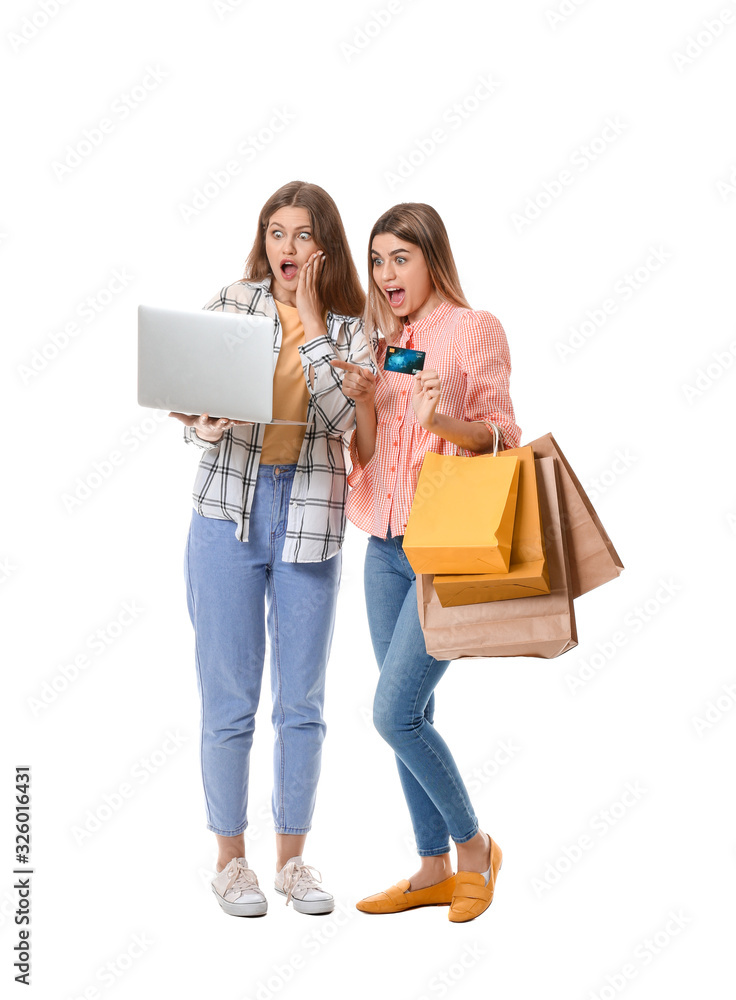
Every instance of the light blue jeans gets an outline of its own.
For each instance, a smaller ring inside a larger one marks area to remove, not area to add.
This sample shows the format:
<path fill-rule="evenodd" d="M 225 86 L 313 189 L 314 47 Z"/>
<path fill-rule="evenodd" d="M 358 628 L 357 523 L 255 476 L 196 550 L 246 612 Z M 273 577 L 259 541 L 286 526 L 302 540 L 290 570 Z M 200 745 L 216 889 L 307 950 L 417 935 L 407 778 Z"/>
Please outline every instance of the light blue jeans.
<path fill-rule="evenodd" d="M 323 716 L 326 665 L 331 644 L 341 569 L 341 553 L 318 563 L 289 563 L 281 560 L 295 466 L 260 465 L 246 542 L 237 541 L 233 521 L 203 517 L 193 510 L 185 557 L 188 609 L 195 630 L 197 679 L 201 702 L 201 765 L 208 829 L 223 836 L 236 836 L 247 827 L 249 761 L 266 652 L 266 626 L 270 643 L 272 710 L 274 737 L 272 813 L 277 834 L 305 834 L 311 827 L 326 727 Z"/>
<path fill-rule="evenodd" d="M 478 822 L 463 781 L 447 745 L 434 727 L 434 689 L 451 661 L 439 661 L 427 654 L 417 610 L 416 578 L 402 548 L 403 536 L 383 539 L 371 535 L 367 548 L 364 579 L 370 634 L 380 673 L 374 701 L 373 718 L 378 732 L 394 750 L 402 786 L 409 809 L 419 856 L 441 855 L 450 851 L 449 836 L 456 843 L 467 842 L 479 831 Z"/>

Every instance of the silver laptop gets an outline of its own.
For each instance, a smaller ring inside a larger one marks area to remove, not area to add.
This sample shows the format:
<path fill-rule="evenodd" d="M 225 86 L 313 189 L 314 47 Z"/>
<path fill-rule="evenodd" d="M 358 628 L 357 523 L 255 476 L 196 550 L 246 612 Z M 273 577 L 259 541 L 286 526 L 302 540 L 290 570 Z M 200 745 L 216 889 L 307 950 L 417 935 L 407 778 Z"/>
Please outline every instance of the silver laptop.
<path fill-rule="evenodd" d="M 138 305 L 138 403 L 142 406 L 191 414 L 206 413 L 215 418 L 221 417 L 267 424 L 290 424 L 305 423 L 272 418 L 272 401 L 274 358 L 273 343 L 274 319 L 267 317 L 209 310 L 183 311 Z"/>

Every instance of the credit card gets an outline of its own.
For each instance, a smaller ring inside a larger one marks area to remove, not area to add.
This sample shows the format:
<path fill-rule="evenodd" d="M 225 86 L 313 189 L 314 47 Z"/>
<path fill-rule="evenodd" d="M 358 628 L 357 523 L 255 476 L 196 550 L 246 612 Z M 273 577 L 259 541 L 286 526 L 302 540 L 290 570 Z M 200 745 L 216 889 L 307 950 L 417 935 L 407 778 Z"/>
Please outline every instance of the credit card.
<path fill-rule="evenodd" d="M 426 352 L 409 349 L 400 347 L 388 346 L 386 352 L 384 364 L 384 370 L 414 375 L 423 369 Z"/>

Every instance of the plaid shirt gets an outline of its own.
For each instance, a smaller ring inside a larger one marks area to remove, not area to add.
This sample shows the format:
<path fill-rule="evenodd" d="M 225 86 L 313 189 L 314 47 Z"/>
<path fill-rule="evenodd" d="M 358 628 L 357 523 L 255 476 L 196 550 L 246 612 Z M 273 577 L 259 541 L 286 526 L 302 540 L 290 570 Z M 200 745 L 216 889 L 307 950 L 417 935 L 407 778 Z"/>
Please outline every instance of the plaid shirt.
<path fill-rule="evenodd" d="M 426 351 L 425 368 L 437 370 L 441 381 L 441 395 L 437 411 L 459 420 L 484 422 L 490 429 L 495 423 L 502 437 L 502 447 L 517 447 L 521 436 L 509 394 L 510 358 L 506 336 L 500 321 L 490 312 L 459 308 L 444 300 L 432 312 L 415 323 L 404 325 L 398 345 Z M 424 456 L 427 451 L 450 455 L 464 452 L 457 445 L 423 429 L 416 418 L 412 402 L 413 377 L 403 374 L 382 370 L 376 386 L 377 436 L 374 454 L 365 467 L 360 464 L 357 451 L 357 436 L 353 435 L 350 450 L 353 467 L 349 477 L 350 492 L 347 509 L 348 519 L 364 531 L 384 539 L 390 526 L 393 537 L 404 534 Z M 382 367 L 387 343 L 381 338 L 376 351 L 378 362 Z"/>
<path fill-rule="evenodd" d="M 294 477 L 282 560 L 290 562 L 319 562 L 338 553 L 344 539 L 347 484 L 345 449 L 354 426 L 355 404 L 342 393 L 342 373 L 327 362 L 334 357 L 373 368 L 361 319 L 326 313 L 326 333 L 298 347 L 309 392 L 307 426 Z M 184 439 L 204 449 L 194 483 L 193 504 L 199 515 L 236 522 L 236 539 L 246 542 L 260 459 L 265 423 L 230 427 L 216 444 L 199 439 L 194 428 L 184 427 Z M 204 309 L 268 316 L 274 320 L 274 367 L 281 347 L 282 330 L 267 277 L 263 282 L 237 281 L 225 287 L 205 305 Z M 314 386 L 309 381 L 310 365 L 314 373 Z"/>

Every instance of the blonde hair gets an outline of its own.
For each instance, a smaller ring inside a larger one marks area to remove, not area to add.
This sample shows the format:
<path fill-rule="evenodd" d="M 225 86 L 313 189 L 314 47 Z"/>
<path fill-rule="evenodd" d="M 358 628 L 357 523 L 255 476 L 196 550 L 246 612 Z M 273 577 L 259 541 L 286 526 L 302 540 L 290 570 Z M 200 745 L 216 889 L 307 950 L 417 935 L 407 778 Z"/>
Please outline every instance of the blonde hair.
<path fill-rule="evenodd" d="M 314 240 L 326 256 L 320 281 L 320 295 L 323 305 L 335 314 L 356 317 L 362 316 L 365 306 L 365 297 L 351 253 L 341 218 L 335 202 L 325 190 L 315 184 L 295 180 L 281 187 L 267 201 L 260 211 L 255 241 L 245 263 L 244 276 L 246 280 L 259 281 L 273 276 L 266 253 L 266 233 L 271 217 L 283 207 L 299 207 L 308 210 Z"/>
<path fill-rule="evenodd" d="M 375 222 L 370 235 L 368 247 L 368 289 L 365 313 L 365 331 L 372 345 L 377 331 L 381 332 L 388 343 L 392 343 L 401 331 L 401 325 L 408 317 L 395 318 L 383 293 L 373 279 L 373 267 L 371 253 L 374 237 L 384 233 L 391 233 L 403 241 L 420 247 L 434 289 L 442 299 L 464 308 L 470 308 L 462 289 L 446 229 L 439 214 L 432 206 L 422 203 L 400 203 L 387 211 Z"/>

